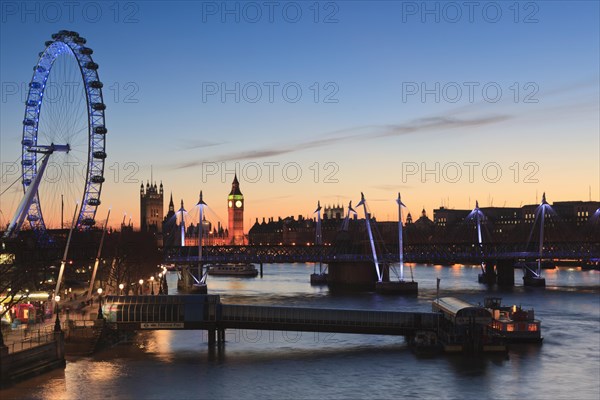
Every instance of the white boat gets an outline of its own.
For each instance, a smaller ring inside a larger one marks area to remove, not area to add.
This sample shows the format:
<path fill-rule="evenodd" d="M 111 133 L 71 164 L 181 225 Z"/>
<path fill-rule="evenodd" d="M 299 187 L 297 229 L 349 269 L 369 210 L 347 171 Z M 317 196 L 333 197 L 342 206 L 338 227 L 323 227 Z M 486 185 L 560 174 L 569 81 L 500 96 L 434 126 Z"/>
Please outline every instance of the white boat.
<path fill-rule="evenodd" d="M 495 297 L 487 297 L 484 302 L 484 307 L 489 310 L 492 315 L 492 321 L 488 326 L 491 331 L 500 335 L 508 341 L 513 343 L 526 342 L 541 342 L 543 339 L 541 335 L 541 322 L 535 318 L 533 309 L 528 310 L 524 310 L 519 306 L 501 306 L 501 298 Z"/>
<path fill-rule="evenodd" d="M 247 264 L 241 263 L 239 264 L 217 264 L 208 266 L 208 275 L 217 276 L 234 276 L 255 277 L 258 275 L 258 271 L 253 264 Z"/>

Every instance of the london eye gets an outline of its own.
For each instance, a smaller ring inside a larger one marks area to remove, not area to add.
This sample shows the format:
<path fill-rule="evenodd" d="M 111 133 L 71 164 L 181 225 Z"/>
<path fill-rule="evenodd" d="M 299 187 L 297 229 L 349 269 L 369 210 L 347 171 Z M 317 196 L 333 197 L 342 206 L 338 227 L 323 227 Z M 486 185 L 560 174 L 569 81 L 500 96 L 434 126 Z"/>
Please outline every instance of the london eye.
<path fill-rule="evenodd" d="M 76 217 L 76 228 L 86 228 L 94 225 L 96 211 L 101 202 L 100 197 L 104 179 L 106 126 L 105 121 L 105 106 L 102 92 L 103 84 L 99 79 L 97 63 L 92 58 L 93 50 L 86 45 L 86 40 L 76 32 L 63 30 L 52 35 L 52 40 L 45 41 L 45 49 L 41 52 L 28 87 L 23 123 L 21 165 L 21 179 L 24 195 L 6 232 L 7 237 L 18 234 L 26 218 L 32 230 L 42 231 L 64 227 L 64 210 L 72 210 L 78 203 L 80 208 Z"/>

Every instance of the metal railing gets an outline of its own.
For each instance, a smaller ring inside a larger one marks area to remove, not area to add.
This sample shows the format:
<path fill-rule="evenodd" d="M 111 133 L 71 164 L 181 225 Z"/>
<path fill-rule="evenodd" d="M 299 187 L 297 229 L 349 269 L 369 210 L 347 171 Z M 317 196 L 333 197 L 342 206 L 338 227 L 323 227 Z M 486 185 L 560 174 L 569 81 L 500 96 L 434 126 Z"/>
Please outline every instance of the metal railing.
<path fill-rule="evenodd" d="M 9 354 L 18 352 L 26 350 L 46 344 L 51 343 L 55 341 L 55 336 L 53 331 L 49 329 L 43 329 L 35 332 L 27 334 L 23 333 L 22 337 L 18 338 L 5 338 L 4 342 L 8 349 Z"/>

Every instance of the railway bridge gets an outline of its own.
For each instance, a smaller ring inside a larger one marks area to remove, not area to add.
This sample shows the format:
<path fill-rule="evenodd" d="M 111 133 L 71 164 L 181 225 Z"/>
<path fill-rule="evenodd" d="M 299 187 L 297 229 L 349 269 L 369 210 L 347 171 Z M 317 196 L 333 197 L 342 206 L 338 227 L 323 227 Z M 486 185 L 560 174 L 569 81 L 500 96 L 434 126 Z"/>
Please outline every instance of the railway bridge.
<path fill-rule="evenodd" d="M 326 245 L 248 245 L 246 246 L 204 246 L 202 250 L 202 263 L 275 263 L 320 262 L 324 263 L 341 262 L 373 262 L 372 252 Z M 539 250 L 525 246 L 521 243 L 483 244 L 482 246 L 465 243 L 442 243 L 438 244 L 418 244 L 404 246 L 404 262 L 452 264 L 453 263 L 470 263 L 477 264 L 483 261 L 493 263 L 499 260 L 536 260 L 539 256 Z M 544 258 L 576 260 L 587 262 L 600 259 L 600 243 L 578 242 L 558 242 L 544 244 Z M 198 246 L 178 246 L 165 248 L 164 257 L 165 262 L 178 264 L 191 263 L 198 263 Z M 387 246 L 387 251 L 378 255 L 380 261 L 386 263 L 398 262 L 399 254 L 397 246 Z"/>

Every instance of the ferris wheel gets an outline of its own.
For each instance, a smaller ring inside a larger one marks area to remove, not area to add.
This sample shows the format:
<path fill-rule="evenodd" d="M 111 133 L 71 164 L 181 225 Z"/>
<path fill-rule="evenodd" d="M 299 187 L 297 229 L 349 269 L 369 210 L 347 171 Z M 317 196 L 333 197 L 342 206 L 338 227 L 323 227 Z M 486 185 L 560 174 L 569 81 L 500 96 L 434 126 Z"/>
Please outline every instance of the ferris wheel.
<path fill-rule="evenodd" d="M 63 210 L 73 210 L 77 202 L 80 206 L 76 221 L 77 229 L 94 225 L 96 209 L 101 203 L 100 196 L 104 177 L 106 128 L 105 123 L 105 106 L 102 93 L 103 83 L 99 80 L 98 65 L 92 58 L 93 50 L 86 46 L 86 40 L 76 32 L 63 30 L 52 35 L 52 40 L 45 42 L 45 50 L 39 53 L 39 59 L 33 70 L 33 76 L 29 84 L 23 123 L 21 169 L 21 180 L 25 194 L 6 232 L 6 236 L 16 235 L 26 218 L 32 229 L 44 231 L 64 227 Z"/>

